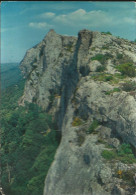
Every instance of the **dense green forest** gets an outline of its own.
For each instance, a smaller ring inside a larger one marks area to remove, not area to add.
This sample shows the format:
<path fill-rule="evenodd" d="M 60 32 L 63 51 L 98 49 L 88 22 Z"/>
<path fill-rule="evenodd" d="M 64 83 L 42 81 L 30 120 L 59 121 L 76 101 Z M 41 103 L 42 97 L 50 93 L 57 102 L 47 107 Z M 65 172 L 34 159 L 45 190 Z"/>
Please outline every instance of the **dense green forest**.
<path fill-rule="evenodd" d="M 21 72 L 19 68 L 19 63 L 2 63 L 1 66 L 1 88 L 4 89 L 9 86 L 11 86 L 13 84 L 17 84 L 22 78 Z"/>
<path fill-rule="evenodd" d="M 55 122 L 50 115 L 46 113 L 37 105 L 32 103 L 28 104 L 24 107 L 18 106 L 18 102 L 19 98 L 23 93 L 24 85 L 25 81 L 23 79 L 17 82 L 19 83 L 2 90 L 1 101 L 1 173 L 1 180 L 2 186 L 6 195 L 42 195 L 43 191 L 45 177 L 52 162 L 57 148 L 60 140 L 60 137 L 56 130 L 57 128 Z"/>

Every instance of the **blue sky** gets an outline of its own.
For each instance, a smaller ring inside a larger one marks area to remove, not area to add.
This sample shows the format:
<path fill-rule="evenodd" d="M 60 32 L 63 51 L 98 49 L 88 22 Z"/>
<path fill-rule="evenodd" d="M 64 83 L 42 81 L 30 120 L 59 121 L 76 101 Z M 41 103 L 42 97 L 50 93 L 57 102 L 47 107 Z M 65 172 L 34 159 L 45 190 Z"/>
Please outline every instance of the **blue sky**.
<path fill-rule="evenodd" d="M 130 2 L 126 1 L 120 2 L 80 1 L 38 1 L 16 1 L 2 2 L 1 7 L 1 63 L 14 62 L 20 62 L 24 56 L 27 49 L 32 47 L 41 41 L 50 29 L 54 29 L 57 33 L 67 35 L 72 35 L 77 36 L 78 32 L 82 29 L 86 29 L 94 31 L 110 31 L 113 35 L 118 36 L 130 40 L 136 39 L 136 6 L 134 2 Z"/>

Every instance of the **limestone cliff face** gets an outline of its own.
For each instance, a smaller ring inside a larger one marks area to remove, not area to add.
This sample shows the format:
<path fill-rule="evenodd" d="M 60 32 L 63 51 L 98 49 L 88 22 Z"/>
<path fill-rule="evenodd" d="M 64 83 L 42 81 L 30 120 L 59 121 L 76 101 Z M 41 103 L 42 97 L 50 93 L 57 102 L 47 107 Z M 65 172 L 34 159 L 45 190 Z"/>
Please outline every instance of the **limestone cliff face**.
<path fill-rule="evenodd" d="M 25 101 L 30 102 L 35 102 L 41 106 L 48 112 L 54 115 L 58 122 L 58 125 L 62 133 L 62 137 L 60 145 L 56 153 L 54 161 L 51 166 L 45 181 L 44 195 L 75 195 L 79 194 L 90 195 L 127 194 L 133 194 L 135 190 L 133 185 L 127 183 L 127 180 L 124 180 L 116 173 L 120 170 L 125 172 L 132 170 L 134 174 L 136 171 L 136 164 L 128 164 L 124 163 L 119 160 L 111 161 L 105 160 L 101 155 L 103 150 L 106 150 L 107 145 L 113 146 L 109 150 L 119 149 L 121 142 L 130 143 L 134 151 L 136 147 L 136 90 L 135 86 L 132 90 L 125 90 L 126 83 L 130 83 L 131 86 L 136 81 L 136 77 L 121 77 L 116 67 L 120 64 L 129 63 L 136 67 L 136 45 L 132 42 L 102 33 L 85 30 L 80 31 L 77 37 L 72 37 L 57 35 L 53 29 L 46 36 L 43 41 L 28 51 L 21 63 L 21 69 L 27 80 L 25 86 L 24 94 L 19 101 L 19 105 L 24 105 Z M 97 122 L 97 126 L 92 132 L 88 133 L 89 126 Z"/>

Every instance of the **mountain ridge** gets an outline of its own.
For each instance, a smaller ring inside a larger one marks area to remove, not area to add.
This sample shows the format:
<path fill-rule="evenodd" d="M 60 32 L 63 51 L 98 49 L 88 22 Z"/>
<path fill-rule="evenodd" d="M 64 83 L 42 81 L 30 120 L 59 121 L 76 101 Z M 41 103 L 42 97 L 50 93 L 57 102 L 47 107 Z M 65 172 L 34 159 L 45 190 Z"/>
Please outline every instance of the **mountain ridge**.
<path fill-rule="evenodd" d="M 84 29 L 79 32 L 77 37 L 70 37 L 59 35 L 52 29 L 37 46 L 28 50 L 24 58 L 21 62 L 20 67 L 27 80 L 25 86 L 24 93 L 19 102 L 20 105 L 25 105 L 25 102 L 31 102 L 36 103 L 49 113 L 53 115 L 58 122 L 58 126 L 62 134 L 61 142 L 57 150 L 54 161 L 50 168 L 45 181 L 44 195 L 59 194 L 67 195 L 68 194 L 118 194 L 125 193 L 128 195 L 135 192 L 134 182 L 131 186 L 128 180 L 128 176 L 123 180 L 124 174 L 128 171 L 133 181 L 133 175 L 131 171 L 136 172 L 136 167 L 134 154 L 130 155 L 133 161 L 131 165 L 129 160 L 119 158 L 119 152 L 123 146 L 121 144 L 130 144 L 135 154 L 136 144 L 136 90 L 135 86 L 136 78 L 136 59 L 135 55 L 136 49 L 136 44 L 124 39 L 118 38 L 111 35 L 98 32 L 95 32 Z M 104 156 L 104 152 L 114 156 L 111 161 Z M 106 149 L 107 145 L 112 149 Z M 118 174 L 120 170 L 122 175 Z M 126 156 L 121 157 L 126 159 Z"/>

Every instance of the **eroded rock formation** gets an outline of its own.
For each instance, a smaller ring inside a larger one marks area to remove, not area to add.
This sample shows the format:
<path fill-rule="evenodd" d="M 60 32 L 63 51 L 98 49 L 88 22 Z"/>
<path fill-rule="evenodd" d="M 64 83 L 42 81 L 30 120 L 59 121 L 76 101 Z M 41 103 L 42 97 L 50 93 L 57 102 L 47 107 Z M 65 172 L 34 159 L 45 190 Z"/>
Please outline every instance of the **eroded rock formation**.
<path fill-rule="evenodd" d="M 126 83 L 134 84 L 136 80 L 135 75 L 123 77 L 116 67 L 122 64 L 133 64 L 134 68 L 136 65 L 136 47 L 135 43 L 109 35 L 103 33 L 84 30 L 80 31 L 77 37 L 71 37 L 59 35 L 52 29 L 46 36 L 43 41 L 28 51 L 21 63 L 21 69 L 27 80 L 26 81 L 24 93 L 19 102 L 20 105 L 24 105 L 25 102 L 34 102 L 38 104 L 44 109 L 55 117 L 58 122 L 59 129 L 62 133 L 61 143 L 56 153 L 54 161 L 51 166 L 45 181 L 44 195 L 105 195 L 134 194 L 135 190 L 133 182 L 128 182 L 129 178 L 123 179 L 122 174 L 127 172 L 131 178 L 136 171 L 136 164 L 125 163 L 119 160 L 107 160 L 103 158 L 102 151 L 107 150 L 117 150 L 123 142 L 130 144 L 134 153 L 136 146 L 136 88 L 129 90 L 124 89 Z M 87 131 L 91 125 L 97 122 L 96 128 L 92 128 L 92 133 Z M 107 145 L 112 147 L 107 148 Z"/>

